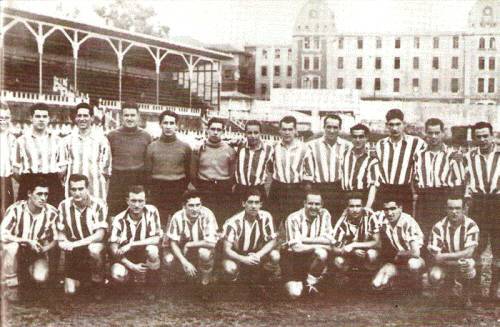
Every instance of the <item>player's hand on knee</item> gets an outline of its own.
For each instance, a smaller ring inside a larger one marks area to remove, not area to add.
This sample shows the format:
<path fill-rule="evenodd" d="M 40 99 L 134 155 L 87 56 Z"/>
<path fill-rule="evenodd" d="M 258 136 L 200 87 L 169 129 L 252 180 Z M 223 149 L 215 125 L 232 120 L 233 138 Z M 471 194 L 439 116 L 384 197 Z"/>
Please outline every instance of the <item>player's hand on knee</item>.
<path fill-rule="evenodd" d="M 193 264 L 192 264 L 188 261 L 187 261 L 182 264 L 183 265 L 183 269 L 186 274 L 190 277 L 192 277 L 196 276 L 197 272 L 197 270 L 194 266 Z"/>
<path fill-rule="evenodd" d="M 361 258 L 365 258 L 366 254 L 366 251 L 362 249 L 358 249 L 354 250 L 354 255 L 356 255 L 356 256 Z"/>

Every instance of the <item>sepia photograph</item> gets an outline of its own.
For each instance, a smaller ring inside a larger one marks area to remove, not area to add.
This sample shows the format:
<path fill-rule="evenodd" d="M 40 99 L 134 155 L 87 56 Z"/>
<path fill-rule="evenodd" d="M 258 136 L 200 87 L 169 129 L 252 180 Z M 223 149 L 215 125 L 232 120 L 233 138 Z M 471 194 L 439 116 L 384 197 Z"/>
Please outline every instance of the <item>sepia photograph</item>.
<path fill-rule="evenodd" d="M 500 0 L 3 0 L 0 9 L 0 327 L 199 326 L 500 326 Z"/>

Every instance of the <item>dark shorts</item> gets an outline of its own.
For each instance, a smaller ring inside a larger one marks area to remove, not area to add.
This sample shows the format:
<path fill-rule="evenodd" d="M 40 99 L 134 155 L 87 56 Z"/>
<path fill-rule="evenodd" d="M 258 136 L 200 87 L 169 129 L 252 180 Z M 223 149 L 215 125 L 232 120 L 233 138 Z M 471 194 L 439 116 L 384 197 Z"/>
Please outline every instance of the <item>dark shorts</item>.
<path fill-rule="evenodd" d="M 65 262 L 64 271 L 65 277 L 81 281 L 85 279 L 89 279 L 91 275 L 91 265 L 90 260 L 91 260 L 88 248 L 86 247 L 81 247 L 71 250 L 73 251 L 65 251 Z"/>
<path fill-rule="evenodd" d="M 280 264 L 282 273 L 282 277 L 285 282 L 294 281 L 303 281 L 306 279 L 310 269 L 310 267 L 314 259 L 314 253 L 296 253 L 286 250 L 282 250 Z"/>
<path fill-rule="evenodd" d="M 146 251 L 146 246 L 143 246 L 139 247 L 135 247 L 127 252 L 124 256 L 127 259 L 131 262 L 135 264 L 144 263 L 146 263 L 147 258 Z"/>

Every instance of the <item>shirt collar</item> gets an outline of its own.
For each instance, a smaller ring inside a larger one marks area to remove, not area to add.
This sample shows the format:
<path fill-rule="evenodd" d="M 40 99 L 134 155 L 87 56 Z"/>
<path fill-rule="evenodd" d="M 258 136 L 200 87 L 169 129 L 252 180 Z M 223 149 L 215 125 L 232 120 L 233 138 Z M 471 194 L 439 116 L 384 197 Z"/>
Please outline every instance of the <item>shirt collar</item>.
<path fill-rule="evenodd" d="M 263 149 L 263 143 L 261 139 L 258 145 L 255 149 L 251 149 L 248 144 L 248 142 L 246 139 L 243 144 L 243 148 L 244 147 L 250 150 L 257 151 Z"/>
<path fill-rule="evenodd" d="M 74 200 L 75 199 L 71 198 L 71 205 L 75 207 L 75 209 L 84 211 L 83 210 L 90 207 L 92 203 L 92 199 L 90 195 L 89 195 L 83 204 L 84 204 L 83 208 L 81 208 L 75 204 Z"/>
<path fill-rule="evenodd" d="M 403 142 L 408 143 L 409 141 L 410 136 L 406 134 L 403 134 L 403 135 L 400 141 L 396 142 L 398 143 L 393 142 L 391 138 L 389 137 L 391 136 L 386 137 L 386 142 L 387 142 L 393 145 L 398 144 L 400 143 L 398 142 Z"/>
<path fill-rule="evenodd" d="M 26 134 L 31 137 L 34 138 L 41 137 L 45 136 L 50 137 L 53 135 L 53 132 L 47 129 L 44 134 L 45 135 L 39 136 L 34 134 L 36 133 L 33 132 L 33 128 L 32 128 L 28 130 Z"/>
<path fill-rule="evenodd" d="M 289 150 L 294 150 L 292 149 L 298 148 L 301 142 L 299 140 L 295 139 L 294 139 L 289 147 L 287 149 L 286 147 L 280 139 L 279 144 L 280 146 Z"/>

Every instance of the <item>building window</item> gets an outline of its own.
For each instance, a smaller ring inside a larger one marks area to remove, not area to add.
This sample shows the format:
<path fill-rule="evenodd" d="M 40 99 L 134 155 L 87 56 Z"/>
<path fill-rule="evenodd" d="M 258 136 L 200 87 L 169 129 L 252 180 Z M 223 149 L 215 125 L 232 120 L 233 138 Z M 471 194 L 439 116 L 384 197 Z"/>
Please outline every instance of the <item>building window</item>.
<path fill-rule="evenodd" d="M 344 43 L 344 39 L 343 37 L 339 37 L 338 40 L 338 49 L 343 49 Z"/>
<path fill-rule="evenodd" d="M 489 70 L 495 70 L 495 57 L 490 57 L 489 60 Z"/>
<path fill-rule="evenodd" d="M 227 79 L 232 79 L 233 73 L 232 75 L 232 70 L 224 70 L 224 78 Z"/>
<path fill-rule="evenodd" d="M 312 83 L 313 81 L 313 89 L 319 89 L 319 79 L 318 77 L 314 77 Z"/>
<path fill-rule="evenodd" d="M 273 86 L 273 88 L 280 88 L 280 83 L 274 83 Z"/>
<path fill-rule="evenodd" d="M 493 78 L 489 78 L 488 81 L 488 93 L 495 93 L 495 79 Z"/>
<path fill-rule="evenodd" d="M 459 47 L 459 37 L 457 36 L 453 36 L 453 48 L 458 49 Z"/>
<path fill-rule="evenodd" d="M 305 37 L 304 40 L 304 49 L 310 49 L 310 37 Z"/>
<path fill-rule="evenodd" d="M 357 63 L 356 65 L 357 69 L 362 69 L 363 62 L 363 58 L 361 57 L 357 57 Z"/>
<path fill-rule="evenodd" d="M 275 59 L 279 59 L 280 57 L 280 49 L 275 49 Z"/>
<path fill-rule="evenodd" d="M 304 57 L 304 62 L 303 69 L 306 70 L 310 70 L 310 58 L 308 57 Z"/>
<path fill-rule="evenodd" d="M 459 58 L 455 56 L 453 57 L 452 58 L 452 63 L 451 68 L 454 69 L 458 69 L 459 59 Z"/>
<path fill-rule="evenodd" d="M 357 91 L 358 90 L 362 90 L 362 78 L 356 78 L 355 82 L 356 86 Z"/>
<path fill-rule="evenodd" d="M 399 37 L 395 39 L 395 48 L 398 49 L 401 47 L 401 40 Z"/>
<path fill-rule="evenodd" d="M 314 49 L 320 49 L 320 38 L 318 37 L 314 37 Z"/>
<path fill-rule="evenodd" d="M 287 89 L 291 89 L 292 88 L 292 84 L 290 83 L 289 82 L 286 86 Z"/>
<path fill-rule="evenodd" d="M 379 91 L 381 88 L 381 82 L 380 78 L 375 78 L 374 83 L 374 89 L 375 91 Z"/>
<path fill-rule="evenodd" d="M 287 66 L 287 76 L 290 77 L 292 76 L 292 66 Z"/>
<path fill-rule="evenodd" d="M 433 93 L 437 93 L 439 90 L 439 80 L 437 78 L 433 78 L 432 81 L 432 91 Z"/>
<path fill-rule="evenodd" d="M 420 38 L 418 37 L 414 37 L 414 48 L 416 48 L 416 49 L 420 48 Z"/>
<path fill-rule="evenodd" d="M 393 92 L 399 92 L 400 90 L 400 79 L 398 78 L 394 78 L 393 81 Z"/>
<path fill-rule="evenodd" d="M 479 57 L 478 60 L 478 69 L 480 70 L 484 70 L 485 68 L 485 58 L 483 57 Z"/>
<path fill-rule="evenodd" d="M 478 84 L 477 89 L 478 93 L 484 93 L 484 78 L 478 78 Z"/>
<path fill-rule="evenodd" d="M 432 65 L 433 69 L 439 69 L 439 58 L 437 57 L 433 57 Z"/>
<path fill-rule="evenodd" d="M 479 40 L 479 49 L 485 49 L 485 40 L 482 36 Z"/>
<path fill-rule="evenodd" d="M 451 92 L 453 93 L 457 93 L 459 88 L 459 82 L 458 78 L 452 78 L 451 81 Z"/>
<path fill-rule="evenodd" d="M 319 59 L 321 58 L 317 57 L 314 57 L 313 62 L 313 69 L 315 70 L 319 70 L 320 68 L 320 61 Z"/>
<path fill-rule="evenodd" d="M 376 57 L 375 60 L 375 69 L 381 69 L 382 63 L 381 57 Z"/>
<path fill-rule="evenodd" d="M 279 77 L 280 75 L 280 66 L 276 65 L 278 66 L 274 66 L 274 76 Z"/>
<path fill-rule="evenodd" d="M 261 76 L 266 77 L 267 75 L 267 66 L 262 66 L 261 69 Z"/>
<path fill-rule="evenodd" d="M 343 78 L 337 78 L 337 89 L 343 89 L 344 87 Z"/>
<path fill-rule="evenodd" d="M 491 49 L 495 49 L 495 38 L 490 38 L 489 43 L 489 48 Z"/>
<path fill-rule="evenodd" d="M 413 57 L 413 69 L 419 69 L 419 57 Z"/>
<path fill-rule="evenodd" d="M 395 57 L 394 60 L 394 69 L 400 69 L 400 57 Z"/>
<path fill-rule="evenodd" d="M 362 37 L 358 37 L 357 42 L 357 47 L 358 49 L 362 49 L 363 47 L 363 39 Z"/>
<path fill-rule="evenodd" d="M 433 37 L 433 48 L 435 49 L 439 48 L 439 37 Z"/>
<path fill-rule="evenodd" d="M 419 79 L 417 78 L 413 78 L 412 81 L 412 87 L 414 91 L 417 91 L 419 87 Z"/>
<path fill-rule="evenodd" d="M 288 50 L 288 60 L 291 60 L 292 58 L 292 50 L 290 47 Z"/>
<path fill-rule="evenodd" d="M 342 69 L 344 68 L 344 64 L 343 57 L 338 57 L 337 63 L 337 67 L 338 69 Z"/>
<path fill-rule="evenodd" d="M 264 97 L 267 93 L 267 85 L 265 84 L 261 84 L 261 95 L 264 95 Z"/>
<path fill-rule="evenodd" d="M 377 36 L 376 43 L 376 48 L 378 48 L 378 49 L 382 48 L 382 38 L 378 37 Z"/>
<path fill-rule="evenodd" d="M 267 59 L 267 50 L 263 49 L 262 51 L 262 55 L 264 59 Z"/>

